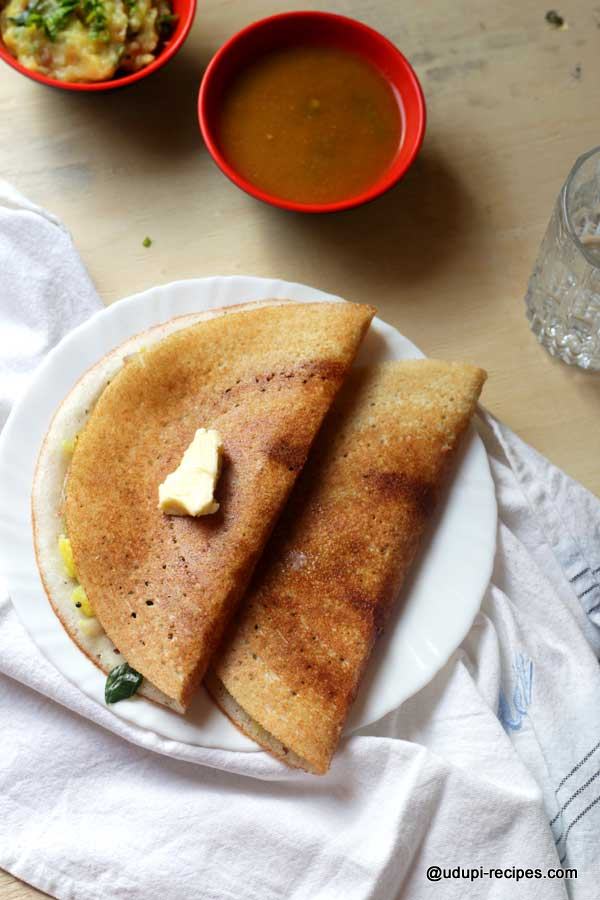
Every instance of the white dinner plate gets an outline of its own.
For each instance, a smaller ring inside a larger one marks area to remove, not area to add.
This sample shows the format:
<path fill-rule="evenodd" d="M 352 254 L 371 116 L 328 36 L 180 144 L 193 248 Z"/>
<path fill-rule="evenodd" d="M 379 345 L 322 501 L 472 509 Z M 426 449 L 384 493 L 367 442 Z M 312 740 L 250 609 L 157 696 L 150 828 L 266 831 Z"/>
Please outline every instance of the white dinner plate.
<path fill-rule="evenodd" d="M 139 332 L 178 315 L 254 300 L 277 298 L 310 301 L 341 299 L 302 285 L 276 280 L 237 276 L 207 278 L 175 282 L 129 297 L 101 311 L 66 336 L 38 367 L 24 395 L 16 404 L 0 438 L 0 570 L 7 583 L 16 612 L 35 643 L 60 672 L 98 703 L 103 703 L 105 677 L 68 637 L 45 597 L 36 566 L 30 517 L 30 493 L 37 454 L 56 408 L 84 371 L 117 345 Z M 345 734 L 372 724 L 423 687 L 447 661 L 470 628 L 491 575 L 496 539 L 496 500 L 487 458 L 481 439 L 471 429 L 451 483 L 412 574 L 399 599 L 385 636 L 378 644 L 345 730 Z M 113 706 L 114 715 L 171 739 L 198 746 L 251 751 L 260 748 L 242 735 L 201 691 L 185 718 L 140 697 Z M 375 319 L 360 351 L 359 363 L 424 356 L 410 341 L 385 322 Z"/>

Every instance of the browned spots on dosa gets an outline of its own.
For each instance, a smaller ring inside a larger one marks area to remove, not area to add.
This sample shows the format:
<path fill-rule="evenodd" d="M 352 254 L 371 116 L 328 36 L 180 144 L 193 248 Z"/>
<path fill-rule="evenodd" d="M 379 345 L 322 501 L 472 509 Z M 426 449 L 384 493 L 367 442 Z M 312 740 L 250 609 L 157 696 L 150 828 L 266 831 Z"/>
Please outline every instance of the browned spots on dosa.
<path fill-rule="evenodd" d="M 318 377 L 324 380 L 339 379 L 343 374 L 339 361 L 323 359 L 308 363 L 298 368 L 298 373 L 305 377 Z"/>
<path fill-rule="evenodd" d="M 370 632 L 373 638 L 383 632 L 388 610 L 389 602 L 387 596 L 383 596 L 383 592 L 371 595 L 351 591 L 346 594 L 344 599 L 350 607 L 357 612 L 362 620 L 368 623 Z"/>
<path fill-rule="evenodd" d="M 346 685 L 346 690 L 351 689 L 353 678 L 346 675 L 340 660 L 325 653 L 320 654 L 311 647 L 307 647 L 307 653 L 303 652 L 302 648 L 292 648 L 290 654 L 294 659 L 296 664 L 292 677 L 288 679 L 291 687 L 298 694 L 302 694 L 308 689 L 334 703 L 339 696 L 341 686 Z M 287 675 L 288 669 L 287 664 L 283 670 Z M 349 679 L 350 685 L 346 684 Z"/>
<path fill-rule="evenodd" d="M 268 390 L 278 391 L 296 381 L 306 384 L 310 381 L 332 381 L 339 382 L 344 376 L 344 369 L 337 360 L 315 360 L 287 368 L 268 371 L 264 371 L 247 382 L 239 381 L 227 387 L 224 392 L 231 402 L 238 401 L 248 393 L 253 393 L 258 389 L 264 392 Z"/>
<path fill-rule="evenodd" d="M 266 376 L 266 380 L 270 380 L 274 376 L 286 379 L 300 379 L 305 383 L 310 380 L 315 379 L 319 379 L 324 381 L 331 380 L 338 380 L 342 375 L 340 368 L 339 362 L 335 360 L 324 359 L 322 360 L 316 360 L 307 362 L 276 373 L 271 373 L 270 376 Z"/>
<path fill-rule="evenodd" d="M 361 618 L 367 618 L 371 619 L 373 615 L 373 609 L 377 598 L 368 596 L 363 593 L 357 593 L 350 591 L 345 595 L 345 599 L 349 606 L 350 606 L 360 614 Z"/>
<path fill-rule="evenodd" d="M 384 498 L 392 500 L 404 499 L 412 503 L 424 516 L 428 516 L 432 513 L 435 503 L 435 492 L 433 486 L 424 481 L 402 472 L 386 471 L 382 472 L 367 472 L 364 476 L 368 483 Z"/>
<path fill-rule="evenodd" d="M 305 461 L 306 453 L 306 447 L 301 445 L 294 444 L 285 440 L 281 440 L 271 444 L 267 448 L 267 453 L 270 459 L 283 465 L 291 471 L 295 471 L 301 469 Z"/>

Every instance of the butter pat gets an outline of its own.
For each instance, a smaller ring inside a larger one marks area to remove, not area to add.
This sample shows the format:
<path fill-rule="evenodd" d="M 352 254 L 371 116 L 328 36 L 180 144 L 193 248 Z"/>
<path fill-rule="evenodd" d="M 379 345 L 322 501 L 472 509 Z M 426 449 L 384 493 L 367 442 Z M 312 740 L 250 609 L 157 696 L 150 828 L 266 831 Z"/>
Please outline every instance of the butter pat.
<path fill-rule="evenodd" d="M 170 473 L 159 487 L 159 509 L 167 515 L 182 515 L 197 516 L 212 514 L 219 509 L 219 505 L 214 499 L 214 491 L 220 474 L 223 445 L 221 437 L 216 430 L 201 428 L 196 431 L 194 438 L 184 454 L 179 466 L 174 472 Z"/>

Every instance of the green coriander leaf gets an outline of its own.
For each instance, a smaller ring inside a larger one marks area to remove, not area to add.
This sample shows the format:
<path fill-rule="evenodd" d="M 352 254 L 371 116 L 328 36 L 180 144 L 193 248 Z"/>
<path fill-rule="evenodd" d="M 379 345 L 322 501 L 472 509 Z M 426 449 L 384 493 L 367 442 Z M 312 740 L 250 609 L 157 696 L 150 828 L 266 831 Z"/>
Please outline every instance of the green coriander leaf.
<path fill-rule="evenodd" d="M 108 39 L 107 24 L 107 18 L 103 0 L 83 0 L 83 15 L 85 24 L 90 28 L 90 36 L 94 39 Z"/>
<path fill-rule="evenodd" d="M 12 20 L 15 25 L 37 28 L 44 31 L 46 35 L 51 41 L 55 41 L 59 32 L 67 27 L 79 4 L 79 0 L 31 0 L 26 9 Z"/>
<path fill-rule="evenodd" d="M 29 14 L 27 10 L 23 10 L 18 16 L 9 17 L 9 23 L 19 26 L 23 26 L 27 24 Z"/>

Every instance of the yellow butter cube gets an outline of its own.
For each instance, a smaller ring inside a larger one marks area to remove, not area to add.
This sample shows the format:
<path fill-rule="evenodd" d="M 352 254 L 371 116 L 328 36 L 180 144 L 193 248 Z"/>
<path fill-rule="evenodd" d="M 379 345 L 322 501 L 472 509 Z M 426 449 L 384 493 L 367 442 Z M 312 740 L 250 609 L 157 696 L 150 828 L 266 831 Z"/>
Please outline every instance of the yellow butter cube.
<path fill-rule="evenodd" d="M 181 516 L 199 516 L 212 514 L 219 510 L 219 504 L 214 498 L 214 491 L 220 474 L 223 448 L 223 442 L 218 432 L 213 429 L 200 428 L 196 432 L 193 440 L 184 453 L 178 468 L 169 474 L 159 486 L 159 509 L 168 515 Z"/>

